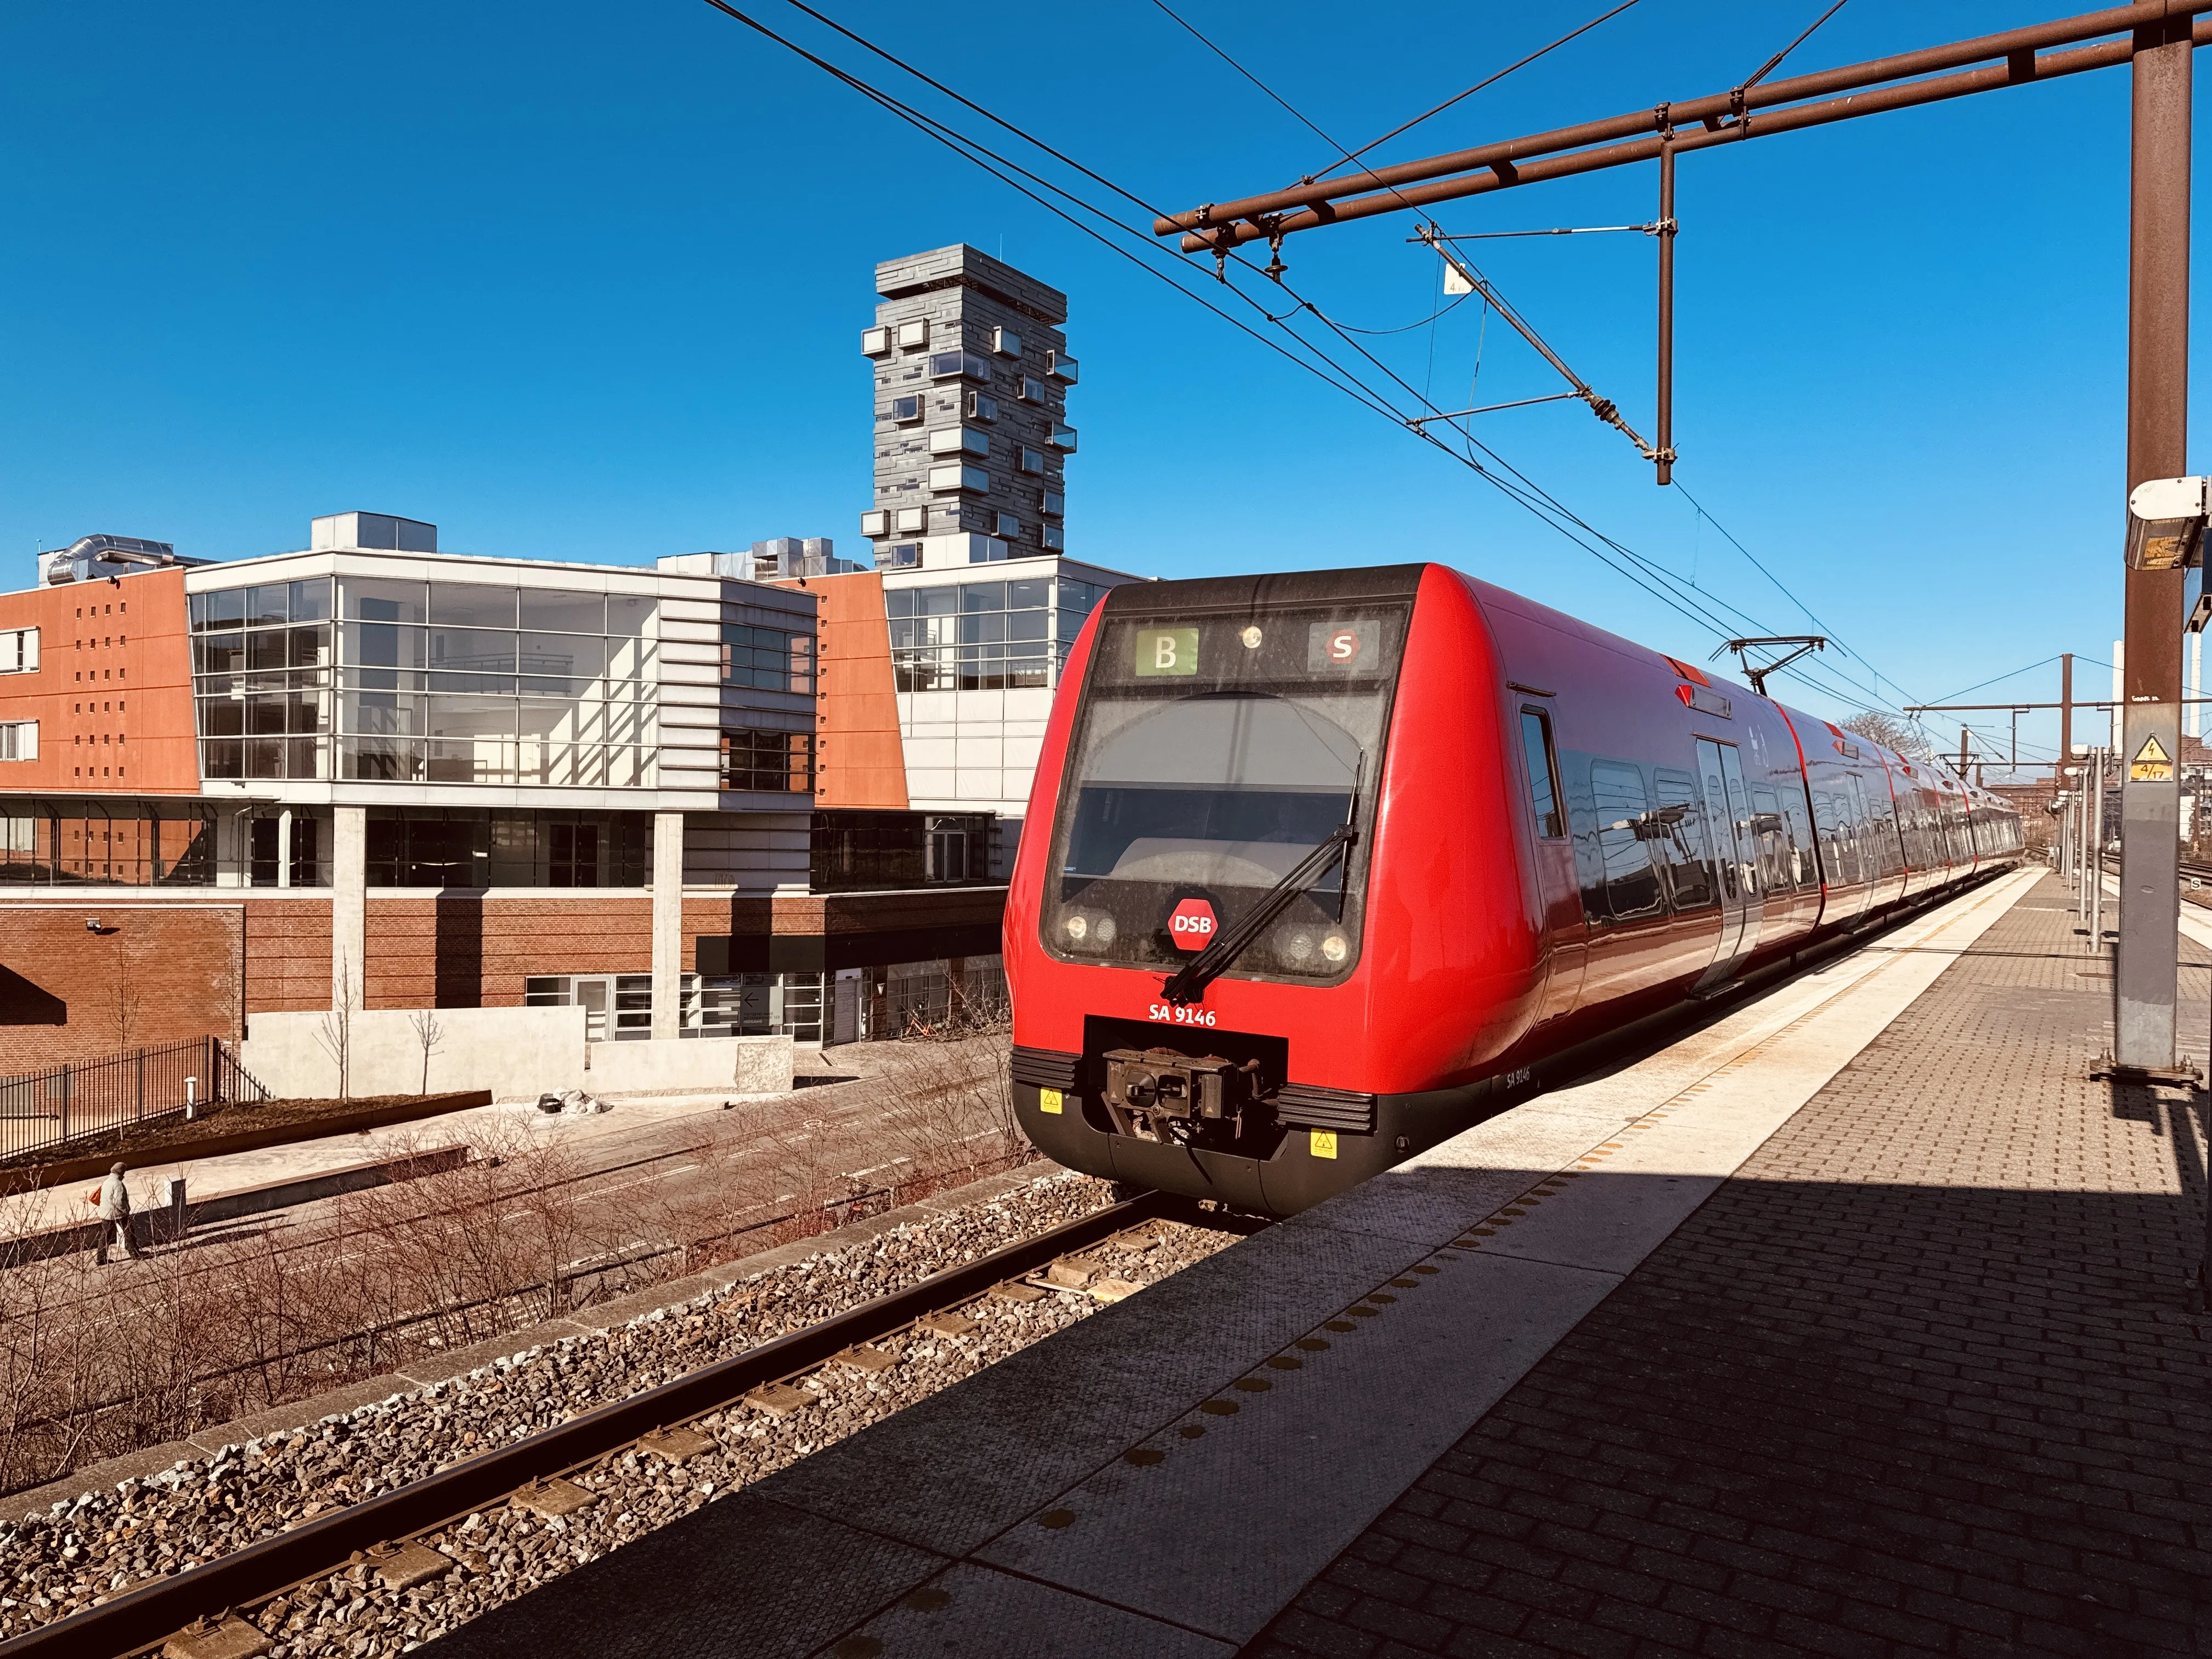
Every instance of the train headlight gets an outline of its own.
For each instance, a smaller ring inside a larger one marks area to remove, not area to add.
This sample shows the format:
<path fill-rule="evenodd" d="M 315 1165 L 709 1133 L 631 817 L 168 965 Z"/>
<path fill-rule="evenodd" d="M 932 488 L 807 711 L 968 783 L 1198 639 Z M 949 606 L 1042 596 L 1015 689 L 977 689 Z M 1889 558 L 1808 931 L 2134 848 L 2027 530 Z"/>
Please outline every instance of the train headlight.
<path fill-rule="evenodd" d="M 1070 939 L 1079 945 L 1084 942 L 1089 932 L 1088 920 L 1079 913 L 1067 916 L 1064 923 L 1064 928 Z"/>
<path fill-rule="evenodd" d="M 1293 933 L 1285 943 L 1285 954 L 1294 963 L 1304 964 L 1310 960 L 1316 949 L 1316 943 L 1312 934 L 1304 932 Z"/>
<path fill-rule="evenodd" d="M 1096 945 L 1102 949 L 1111 946 L 1118 932 L 1115 923 L 1110 916 L 1102 916 L 1097 920 L 1093 931 L 1093 936 Z"/>
<path fill-rule="evenodd" d="M 1262 630 L 1256 626 L 1249 626 L 1242 630 L 1239 637 L 1243 647 L 1248 649 L 1257 649 L 1262 642 L 1263 637 Z"/>
<path fill-rule="evenodd" d="M 1349 949 L 1348 940 L 1341 933 L 1331 933 L 1323 939 L 1320 947 L 1323 957 L 1332 964 L 1340 964 L 1347 958 Z"/>

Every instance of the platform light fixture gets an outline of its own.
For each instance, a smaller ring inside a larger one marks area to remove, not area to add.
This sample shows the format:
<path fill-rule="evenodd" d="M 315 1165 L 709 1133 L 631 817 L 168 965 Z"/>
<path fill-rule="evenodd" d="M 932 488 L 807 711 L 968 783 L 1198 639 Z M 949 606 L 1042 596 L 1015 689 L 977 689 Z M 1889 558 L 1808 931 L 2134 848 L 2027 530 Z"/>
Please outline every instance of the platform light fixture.
<path fill-rule="evenodd" d="M 2161 570 L 2195 566 L 2200 562 L 2211 479 L 2200 476 L 2148 480 L 2136 486 L 2128 497 L 2127 568 L 2133 569 Z"/>

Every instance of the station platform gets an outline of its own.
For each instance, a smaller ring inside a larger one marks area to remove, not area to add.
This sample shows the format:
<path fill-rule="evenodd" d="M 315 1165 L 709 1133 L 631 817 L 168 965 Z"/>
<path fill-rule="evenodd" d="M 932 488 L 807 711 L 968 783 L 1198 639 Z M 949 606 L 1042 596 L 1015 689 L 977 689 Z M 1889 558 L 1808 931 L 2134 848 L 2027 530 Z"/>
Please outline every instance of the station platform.
<path fill-rule="evenodd" d="M 1741 1006 L 1644 1059 L 1531 1102 L 441 1638 L 438 1659 L 538 1659 L 550 1650 L 672 1659 L 897 1659 L 921 1655 L 1370 1656 L 2202 1652 L 2212 1597 L 2212 1324 L 2187 1311 L 2203 1224 L 2203 1097 L 2090 1082 L 2108 1033 L 2109 963 L 2085 952 L 2060 884 L 2031 869 L 1973 890 Z M 2187 1046 L 2203 1060 L 2212 951 L 2180 940 Z"/>

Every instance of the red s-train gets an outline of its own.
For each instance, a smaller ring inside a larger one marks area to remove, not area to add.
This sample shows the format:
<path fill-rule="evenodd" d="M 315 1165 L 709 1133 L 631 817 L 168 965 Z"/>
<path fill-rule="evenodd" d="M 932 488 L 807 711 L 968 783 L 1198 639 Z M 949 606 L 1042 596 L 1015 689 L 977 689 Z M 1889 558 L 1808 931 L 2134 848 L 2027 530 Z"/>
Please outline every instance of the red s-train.
<path fill-rule="evenodd" d="M 1138 584 L 1114 588 L 1075 646 L 1046 736 L 1006 911 L 1004 956 L 1014 1000 L 1013 1080 L 1021 1124 L 1039 1149 L 1072 1168 L 1281 1216 L 1305 1207 L 1587 1066 L 1603 1039 L 1780 968 L 1813 946 L 2020 859 L 2019 818 L 1999 798 L 1700 671 L 1438 565 Z"/>

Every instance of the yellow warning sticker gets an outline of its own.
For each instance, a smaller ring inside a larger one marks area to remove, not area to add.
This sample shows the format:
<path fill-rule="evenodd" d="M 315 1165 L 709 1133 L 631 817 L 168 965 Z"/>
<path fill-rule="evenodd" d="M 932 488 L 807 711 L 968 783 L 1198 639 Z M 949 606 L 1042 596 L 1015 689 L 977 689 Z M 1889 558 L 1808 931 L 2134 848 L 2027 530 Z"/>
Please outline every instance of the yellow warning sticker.
<path fill-rule="evenodd" d="M 2173 778 L 2174 773 L 2171 757 L 2154 735 L 2148 736 L 2130 763 L 2129 777 L 2130 781 L 2168 781 Z"/>
<path fill-rule="evenodd" d="M 1311 1155 L 1316 1158 L 1334 1159 L 1337 1157 L 1337 1135 L 1335 1132 L 1316 1129 L 1310 1131 L 1310 1145 Z"/>
<path fill-rule="evenodd" d="M 1064 1091 L 1049 1088 L 1043 1088 L 1040 1090 L 1039 1106 L 1042 1112 L 1054 1115 L 1062 1115 L 1064 1107 Z"/>

